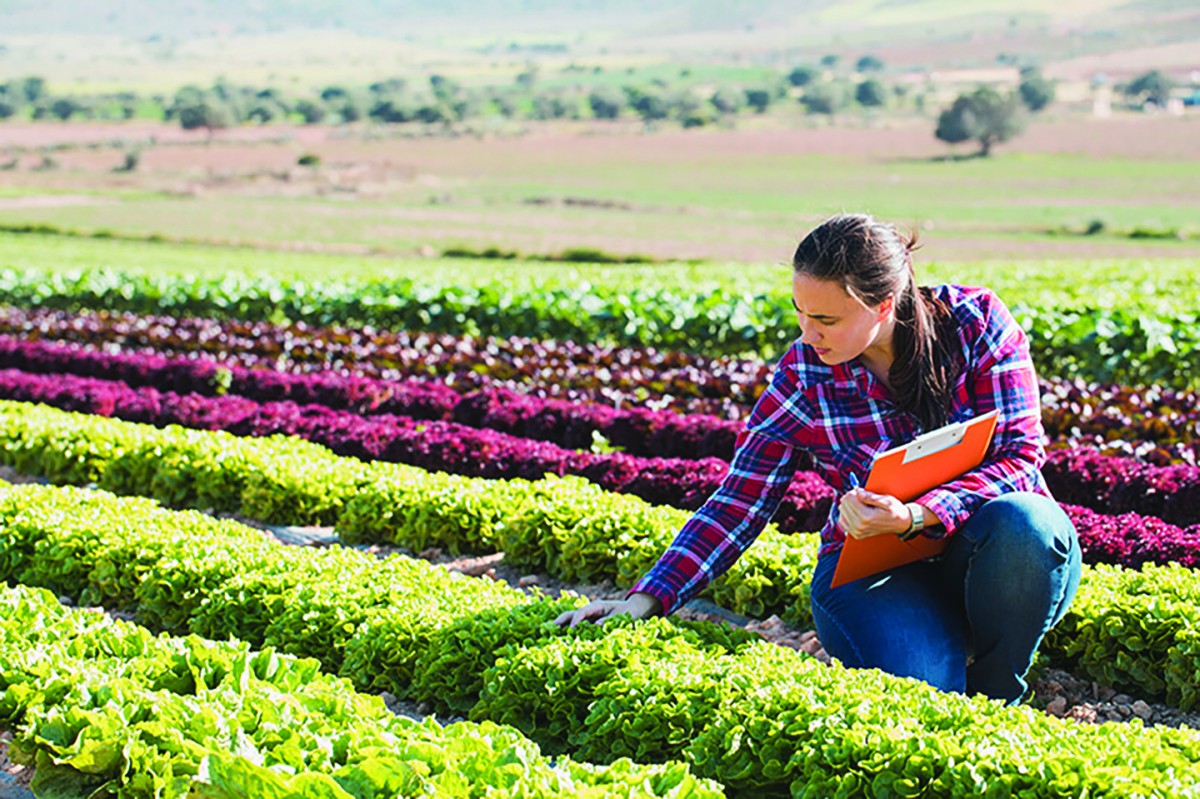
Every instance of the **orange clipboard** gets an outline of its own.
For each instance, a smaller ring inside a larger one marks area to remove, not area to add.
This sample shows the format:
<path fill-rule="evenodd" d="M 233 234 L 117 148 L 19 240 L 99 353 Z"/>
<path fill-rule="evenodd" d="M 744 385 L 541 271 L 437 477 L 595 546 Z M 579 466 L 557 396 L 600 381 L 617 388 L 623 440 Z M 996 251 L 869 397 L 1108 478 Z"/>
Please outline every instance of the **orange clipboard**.
<path fill-rule="evenodd" d="M 986 456 L 1000 414 L 998 409 L 965 421 L 951 424 L 920 436 L 907 444 L 877 454 L 864 488 L 872 492 L 891 495 L 906 503 L 978 466 Z M 881 535 L 859 540 L 847 535 L 830 586 L 834 587 L 902 565 L 941 554 L 948 545 L 948 541 L 931 539 L 920 535 L 909 541 L 902 541 L 898 535 Z"/>

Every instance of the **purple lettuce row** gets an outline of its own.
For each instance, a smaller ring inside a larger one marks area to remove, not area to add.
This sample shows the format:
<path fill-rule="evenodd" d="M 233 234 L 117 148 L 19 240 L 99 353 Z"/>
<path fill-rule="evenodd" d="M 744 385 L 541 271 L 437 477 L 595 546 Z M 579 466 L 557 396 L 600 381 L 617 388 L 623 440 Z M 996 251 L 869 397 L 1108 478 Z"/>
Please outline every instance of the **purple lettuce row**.
<path fill-rule="evenodd" d="M 1132 512 L 1155 517 L 1179 525 L 1193 525 L 1200 522 L 1200 468 L 1187 465 L 1155 466 L 1125 458 L 1106 455 L 1080 448 L 1053 450 L 1042 470 L 1050 489 L 1061 502 L 1074 503 L 1109 514 Z"/>
<path fill-rule="evenodd" d="M 572 449 L 591 448 L 598 433 L 612 446 L 632 455 L 675 458 L 733 457 L 734 441 L 743 424 L 702 415 L 682 416 L 671 412 L 636 409 L 622 410 L 601 405 L 542 399 L 501 389 L 486 389 L 463 395 L 440 383 L 420 380 L 388 381 L 332 373 L 302 374 L 224 365 L 206 358 L 170 358 L 157 355 L 102 352 L 73 345 L 19 340 L 0 335 L 0 368 L 13 368 L 32 373 L 73 375 L 121 381 L 135 387 L 148 386 L 164 391 L 216 395 L 228 392 L 262 402 L 289 401 L 369 414 L 394 414 L 428 420 L 441 419 L 553 443 Z"/>
<path fill-rule="evenodd" d="M 1094 448 L 1106 455 L 1130 456 L 1157 466 L 1180 464 L 1200 465 L 1200 392 L 1178 390 L 1156 386 L 1137 387 L 1088 383 L 1080 380 L 1041 380 L 1042 424 L 1049 440 Z"/>
<path fill-rule="evenodd" d="M 304 374 L 333 368 L 360 377 L 447 385 L 460 395 L 482 389 L 504 389 L 518 394 L 619 408 L 626 407 L 710 415 L 725 421 L 742 419 L 764 386 L 770 366 L 751 360 L 719 359 L 647 349 L 600 347 L 565 342 L 487 338 L 287 325 L 117 314 L 0 308 L 0 329 L 24 338 L 65 340 L 145 354 L 194 357 L 204 354 L 224 365 Z M 1104 454 L 1132 457 L 1155 465 L 1200 464 L 1200 392 L 1155 387 L 1136 388 L 1051 379 L 1041 381 L 1044 424 L 1049 441 L 1094 448 Z M 730 457 L 733 438 L 729 427 L 697 452 L 686 447 L 659 449 L 636 438 L 623 440 L 621 447 L 634 454 L 680 457 Z M 370 412 L 374 409 L 304 396 L 253 397 L 331 402 L 333 406 Z M 390 411 L 438 418 L 432 410 L 407 409 L 397 400 Z M 583 439 L 561 439 L 552 432 L 527 434 L 575 447 Z M 672 446 L 692 435 L 664 436 Z M 177 389 L 205 391 L 196 386 Z"/>
<path fill-rule="evenodd" d="M 398 415 L 421 420 L 446 420 L 573 449 L 591 449 L 596 433 L 628 454 L 698 459 L 710 457 L 730 460 L 740 423 L 700 415 L 688 416 L 641 409 L 627 410 L 541 399 L 501 389 L 480 390 L 463 396 L 443 385 L 415 380 L 392 382 L 332 374 L 301 374 L 223 366 L 205 358 L 182 359 L 142 354 L 106 353 L 68 345 L 21 341 L 0 335 L 0 366 L 41 373 L 69 373 L 106 379 L 183 394 L 214 394 L 223 389 L 259 402 L 288 401 L 362 413 Z M 1052 491 L 1062 500 L 1110 513 L 1137 512 L 1180 524 L 1200 522 L 1200 468 L 1187 465 L 1156 467 L 1127 458 L 1115 458 L 1078 448 L 1052 451 L 1044 472 Z"/>
<path fill-rule="evenodd" d="M 452 415 L 453 421 L 473 427 L 490 429 L 521 437 L 554 442 L 569 448 L 590 448 L 595 434 L 602 435 L 611 445 L 632 454 L 652 454 L 666 457 L 697 458 L 715 457 L 727 461 L 732 459 L 737 435 L 744 427 L 744 422 L 728 421 L 705 415 L 681 416 L 670 412 L 639 409 L 623 410 L 597 405 L 583 405 L 557 400 L 547 400 L 502 389 L 488 389 L 469 393 L 455 406 Z"/>
<path fill-rule="evenodd" d="M 0 333 L 24 338 L 69 341 L 90 346 L 119 346 L 122 351 L 175 355 L 204 355 L 223 362 L 303 373 L 339 367 L 361 376 L 392 380 L 418 377 L 442 380 L 461 393 L 484 388 L 505 388 L 547 398 L 708 414 L 727 419 L 739 419 L 761 392 L 770 371 L 769 363 L 726 357 L 717 358 L 645 348 L 626 348 L 556 341 L 383 331 L 371 328 L 311 327 L 302 323 L 280 324 L 84 311 L 75 313 L 51 309 L 0 308 Z"/>
<path fill-rule="evenodd" d="M 318 404 L 337 410 L 392 414 L 423 420 L 445 420 L 573 449 L 591 449 L 597 433 L 629 455 L 730 459 L 740 424 L 705 416 L 679 416 L 670 412 L 627 410 L 541 399 L 500 389 L 483 390 L 460 396 L 446 386 L 418 381 L 389 382 L 332 374 L 297 374 L 223 366 L 205 358 L 186 359 L 98 352 L 75 346 L 18 341 L 0 335 L 0 365 L 41 373 L 66 373 L 103 378 L 183 394 L 214 394 L 223 389 L 259 402 L 290 401 L 303 405 Z M 1189 466 L 1154 467 L 1128 458 L 1112 458 L 1077 448 L 1052 452 L 1044 473 L 1053 493 L 1064 501 L 1111 513 L 1138 512 L 1181 524 L 1200 522 L 1200 468 Z M 1060 466 L 1067 459 L 1083 466 Z"/>
<path fill-rule="evenodd" d="M 621 454 L 604 455 L 568 451 L 553 445 L 439 421 L 425 422 L 388 415 L 366 417 L 317 405 L 302 406 L 291 402 L 258 403 L 238 396 L 211 397 L 133 388 L 120 383 L 80 377 L 35 375 L 14 370 L 0 370 L 0 397 L 42 403 L 68 410 L 157 425 L 178 424 L 192 428 L 227 431 L 242 436 L 296 435 L 324 445 L 343 456 L 411 464 L 426 469 L 489 479 L 537 479 L 547 473 L 580 475 L 611 491 L 635 495 L 653 504 L 692 509 L 698 508 L 722 480 L 729 467 L 717 459 L 694 461 L 637 458 Z M 1200 564 L 1200 524 L 1184 529 L 1159 519 L 1132 513 L 1107 515 L 1072 504 L 1062 506 L 1076 524 L 1086 562 L 1117 564 L 1134 568 L 1144 563 L 1177 562 L 1193 569 Z M 789 488 L 773 521 L 785 532 L 813 531 L 823 524 L 836 493 L 813 472 L 799 472 Z"/>
<path fill-rule="evenodd" d="M 223 364 L 203 357 L 173 358 L 144 353 L 111 353 L 56 343 L 22 341 L 0 335 L 0 366 L 44 373 L 66 372 L 183 393 L 216 394 L 226 390 L 260 401 L 291 401 L 365 413 L 392 413 L 420 419 L 443 419 L 552 443 L 574 449 L 589 448 L 598 433 L 614 447 L 633 455 L 686 458 L 731 458 L 740 423 L 705 415 L 684 416 L 641 408 L 622 410 L 604 405 L 550 400 L 499 388 L 477 390 L 464 395 L 437 381 L 421 379 L 390 381 L 331 373 L 301 374 Z M 1106 454 L 1118 454 L 1158 464 L 1194 460 L 1189 452 L 1171 451 L 1154 442 L 1108 440 L 1121 429 L 1108 418 L 1104 443 L 1077 433 L 1065 440 L 1080 444 L 1099 443 L 1098 450 Z M 1054 390 L 1054 406 L 1045 410 L 1053 431 L 1055 419 L 1076 418 L 1081 414 L 1080 385 Z M 1146 391 L 1160 415 L 1170 412 L 1169 398 Z"/>
<path fill-rule="evenodd" d="M 405 463 L 430 470 L 491 479 L 540 479 L 545 473 L 579 475 L 610 491 L 635 495 L 653 504 L 696 510 L 720 485 L 730 466 L 717 458 L 694 460 L 637 457 L 621 453 L 601 454 L 569 450 L 554 445 L 443 421 L 424 421 L 387 414 L 364 416 L 315 404 L 303 405 L 288 401 L 260 403 L 242 396 L 209 396 L 159 391 L 151 387 L 134 388 L 124 383 L 69 375 L 42 375 L 7 369 L 0 371 L 0 398 L 46 404 L 65 410 L 95 414 L 160 426 L 171 424 L 248 436 L 295 435 L 326 446 L 337 454 L 364 459 Z M 828 515 L 835 491 L 814 472 L 800 471 L 790 485 L 774 519 L 781 530 L 794 531 L 818 530 Z"/>
<path fill-rule="evenodd" d="M 398 383 L 330 372 L 315 374 L 296 374 L 266 369 L 252 369 L 230 366 L 202 357 L 172 358 L 146 353 L 105 352 L 72 345 L 17 340 L 0 335 L 0 367 L 42 374 L 64 374 L 120 381 L 134 387 L 153 387 L 163 391 L 214 396 L 228 392 L 259 401 L 277 401 L 288 400 L 302 404 L 319 404 L 333 409 L 369 413 L 403 409 L 404 415 L 419 419 L 446 418 L 462 397 L 445 385 L 419 381 Z"/>
<path fill-rule="evenodd" d="M 1136 569 L 1146 563 L 1165 564 L 1174 562 L 1190 568 L 1200 568 L 1200 524 L 1182 528 L 1154 517 L 1133 513 L 1110 515 L 1077 505 L 1061 503 L 1061 498 L 1060 503 L 1073 522 L 1078 532 L 1084 561 L 1088 563 L 1108 563 Z"/>

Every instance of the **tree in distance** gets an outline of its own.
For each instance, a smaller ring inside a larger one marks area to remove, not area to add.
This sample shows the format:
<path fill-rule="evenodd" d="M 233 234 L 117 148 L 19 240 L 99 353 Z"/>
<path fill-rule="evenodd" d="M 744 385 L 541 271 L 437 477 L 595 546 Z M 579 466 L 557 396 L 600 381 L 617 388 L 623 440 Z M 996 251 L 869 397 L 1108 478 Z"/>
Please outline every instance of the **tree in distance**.
<path fill-rule="evenodd" d="M 836 82 L 823 82 L 809 86 L 799 101 L 804 106 L 808 114 L 823 114 L 832 116 L 839 110 L 846 106 L 849 96 L 848 87 Z"/>
<path fill-rule="evenodd" d="M 561 119 L 570 116 L 572 110 L 568 99 L 558 93 L 544 93 L 536 95 L 533 99 L 532 117 L 537 120 L 544 120 Z"/>
<path fill-rule="evenodd" d="M 539 70 L 536 64 L 531 64 L 524 70 L 515 76 L 514 83 L 526 90 L 531 90 L 538 80 L 539 76 Z"/>
<path fill-rule="evenodd" d="M 502 117 L 506 119 L 511 119 L 518 113 L 518 105 L 516 100 L 512 93 L 507 91 L 494 91 L 487 97 L 487 101 L 491 103 L 496 112 Z"/>
<path fill-rule="evenodd" d="M 588 103 L 595 118 L 602 119 L 615 119 L 619 117 L 621 112 L 627 103 L 626 94 L 610 87 L 598 87 L 589 94 Z"/>
<path fill-rule="evenodd" d="M 395 94 L 402 93 L 407 87 L 407 79 L 395 77 L 373 83 L 369 85 L 369 91 L 373 94 Z"/>
<path fill-rule="evenodd" d="M 329 86 L 320 91 L 320 97 L 322 101 L 332 106 L 349 98 L 350 94 L 349 90 L 341 86 Z"/>
<path fill-rule="evenodd" d="M 328 86 L 320 92 L 320 104 L 313 103 L 316 107 L 325 109 L 323 116 L 333 114 L 340 118 L 342 122 L 349 123 L 362 119 L 366 112 L 362 101 L 347 88 L 340 86 Z M 308 115 L 301 111 L 307 120 Z"/>
<path fill-rule="evenodd" d="M 744 89 L 744 94 L 747 105 L 754 110 L 755 113 L 761 114 L 765 112 L 772 102 L 772 94 L 769 88 L 756 87 Z"/>
<path fill-rule="evenodd" d="M 1038 112 L 1054 101 L 1056 91 L 1054 82 L 1047 79 L 1035 68 L 1028 67 L 1021 70 L 1022 79 L 1018 89 L 1020 97 L 1025 106 L 1032 112 Z"/>
<path fill-rule="evenodd" d="M 30 103 L 35 103 L 47 96 L 45 79 L 37 76 L 31 76 L 23 79 L 21 83 L 21 90 L 26 101 Z"/>
<path fill-rule="evenodd" d="M 365 116 L 366 110 L 362 102 L 357 98 L 353 96 L 348 96 L 339 103 L 332 107 L 340 115 L 343 122 L 348 123 L 356 122 Z"/>
<path fill-rule="evenodd" d="M 67 121 L 74 115 L 82 111 L 84 107 L 73 98 L 65 97 L 59 97 L 50 104 L 50 112 L 56 118 L 62 121 Z"/>
<path fill-rule="evenodd" d="M 0 120 L 8 119 L 18 114 L 25 102 L 25 96 L 18 83 L 15 81 L 0 85 Z"/>
<path fill-rule="evenodd" d="M 656 87 L 643 88 L 628 86 L 623 88 L 628 98 L 629 104 L 648 126 L 655 122 L 669 117 L 670 109 L 667 99 L 663 91 Z"/>
<path fill-rule="evenodd" d="M 304 124 L 316 124 L 321 122 L 325 119 L 327 112 L 326 108 L 322 104 L 309 99 L 301 99 L 295 105 L 295 111 L 300 115 L 303 120 Z"/>
<path fill-rule="evenodd" d="M 868 54 L 860 57 L 856 63 L 855 70 L 860 73 L 871 72 L 878 72 L 883 70 L 884 66 L 883 62 L 878 57 Z"/>
<path fill-rule="evenodd" d="M 461 85 L 456 81 L 439 74 L 430 74 L 429 79 L 430 87 L 436 100 L 442 103 L 450 103 L 456 99 L 461 95 L 462 89 Z"/>
<path fill-rule="evenodd" d="M 404 96 L 398 94 L 376 95 L 376 99 L 368 112 L 370 118 L 386 123 L 405 123 L 417 119 L 418 111 L 416 104 L 410 101 Z"/>
<path fill-rule="evenodd" d="M 721 87 L 714 92 L 710 99 L 712 105 L 721 115 L 729 115 L 736 114 L 741 108 L 744 102 L 744 98 L 742 94 L 733 89 L 726 87 Z"/>
<path fill-rule="evenodd" d="M 970 93 L 958 96 L 951 107 L 940 114 L 935 132 L 936 138 L 950 144 L 955 144 L 974 139 L 980 144 L 979 156 L 988 157 L 994 144 L 1010 140 L 1024 129 L 1025 120 L 1017 94 L 1002 95 L 990 87 L 982 87 Z"/>
<path fill-rule="evenodd" d="M 177 114 L 181 127 L 186 130 L 204 128 L 211 134 L 214 130 L 228 128 L 234 124 L 233 116 L 228 106 L 224 104 L 211 99 L 205 99 L 196 103 L 178 108 Z"/>
<path fill-rule="evenodd" d="M 787 79 L 790 85 L 798 88 L 803 87 L 811 83 L 819 77 L 820 73 L 818 69 L 808 66 L 797 66 L 789 72 Z"/>
<path fill-rule="evenodd" d="M 709 100 L 698 96 L 688 89 L 681 89 L 669 95 L 669 102 L 673 115 L 677 117 L 684 128 L 701 127 L 714 121 L 715 111 Z"/>
<path fill-rule="evenodd" d="M 1145 102 L 1152 102 L 1160 107 L 1165 106 L 1174 82 L 1160 70 L 1152 70 L 1137 77 L 1125 87 L 1124 92 L 1126 96 Z"/>
<path fill-rule="evenodd" d="M 885 104 L 887 96 L 887 91 L 883 84 L 879 81 L 874 79 L 869 79 L 857 84 L 855 91 L 855 100 L 861 105 L 867 107 L 878 107 Z"/>

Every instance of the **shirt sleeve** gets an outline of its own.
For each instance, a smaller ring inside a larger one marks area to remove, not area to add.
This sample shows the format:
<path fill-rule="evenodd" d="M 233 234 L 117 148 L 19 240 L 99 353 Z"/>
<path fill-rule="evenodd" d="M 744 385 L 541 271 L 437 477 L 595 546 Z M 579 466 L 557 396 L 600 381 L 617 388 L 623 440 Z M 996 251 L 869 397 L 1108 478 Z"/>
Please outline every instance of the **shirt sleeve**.
<path fill-rule="evenodd" d="M 663 615 L 668 615 L 699 593 L 714 579 L 729 569 L 757 538 L 776 511 L 797 468 L 799 450 L 788 430 L 803 424 L 795 379 L 785 366 L 794 355 L 791 351 L 776 369 L 770 385 L 756 404 L 743 431 L 738 436 L 731 465 L 721 485 L 684 525 L 654 567 L 633 586 L 625 596 L 638 592 L 650 594 L 661 602 Z"/>
<path fill-rule="evenodd" d="M 940 538 L 954 533 L 983 504 L 1005 493 L 1019 491 L 1046 492 L 1041 467 L 1045 460 L 1039 389 L 1025 334 L 1003 303 L 993 296 L 982 335 L 977 338 L 974 364 L 969 366 L 968 387 L 974 398 L 975 409 L 979 415 L 998 408 L 1000 412 L 989 453 L 981 465 L 959 477 L 932 490 L 915 500 L 936 515 L 944 527 L 927 528 L 922 534 L 932 538 Z"/>
<path fill-rule="evenodd" d="M 775 512 L 796 470 L 795 448 L 789 444 L 748 429 L 738 435 L 733 462 L 721 485 L 684 525 L 658 562 L 625 596 L 641 591 L 654 596 L 662 603 L 663 615 L 668 615 L 699 593 L 715 578 L 728 570 L 760 534 Z"/>

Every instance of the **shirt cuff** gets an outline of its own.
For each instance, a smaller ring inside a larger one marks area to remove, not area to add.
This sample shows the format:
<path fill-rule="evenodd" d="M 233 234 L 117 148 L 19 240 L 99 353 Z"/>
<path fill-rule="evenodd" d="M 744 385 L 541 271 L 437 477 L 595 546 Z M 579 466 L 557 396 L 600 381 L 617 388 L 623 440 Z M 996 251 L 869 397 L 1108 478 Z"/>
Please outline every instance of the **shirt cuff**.
<path fill-rule="evenodd" d="M 935 489 L 914 501 L 923 506 L 936 516 L 941 524 L 925 528 L 920 533 L 926 537 L 933 539 L 941 539 L 953 533 L 970 516 L 963 502 L 954 492 Z"/>
<path fill-rule="evenodd" d="M 675 610 L 674 606 L 678 597 L 672 592 L 659 586 L 643 582 L 634 585 L 626 594 L 624 598 L 627 599 L 635 593 L 643 593 L 648 594 L 658 599 L 661 604 L 661 615 L 665 617 Z"/>

